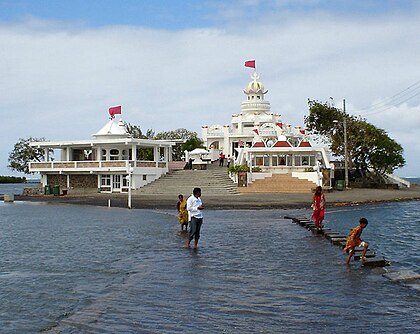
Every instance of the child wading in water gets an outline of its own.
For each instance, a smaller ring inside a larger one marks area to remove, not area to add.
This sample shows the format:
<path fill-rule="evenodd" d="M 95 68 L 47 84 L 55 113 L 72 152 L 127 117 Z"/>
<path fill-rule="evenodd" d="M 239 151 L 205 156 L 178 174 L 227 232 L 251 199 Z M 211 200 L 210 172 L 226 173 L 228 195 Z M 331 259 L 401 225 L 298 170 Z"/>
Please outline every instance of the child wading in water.
<path fill-rule="evenodd" d="M 188 212 L 186 206 L 187 206 L 187 202 L 184 198 L 182 194 L 181 194 L 178 196 L 179 200 L 177 204 L 178 218 L 179 222 L 181 225 L 181 231 L 183 231 L 185 226 L 185 231 L 187 231 L 188 221 Z"/>
<path fill-rule="evenodd" d="M 346 263 L 349 264 L 351 259 L 354 254 L 356 246 L 357 247 L 364 247 L 362 254 L 361 261 L 365 261 L 367 257 L 365 257 L 368 247 L 368 243 L 360 239 L 361 233 L 362 235 L 363 230 L 368 224 L 368 220 L 365 218 L 361 218 L 359 222 L 359 226 L 356 227 L 351 230 L 349 234 L 347 239 L 345 248 L 343 250 L 349 254 Z"/>
<path fill-rule="evenodd" d="M 313 196 L 312 203 L 313 213 L 312 218 L 315 224 L 317 229 L 321 229 L 322 227 L 322 221 L 324 220 L 325 212 L 325 196 L 323 192 L 322 193 L 322 188 L 321 186 L 317 186 L 315 192 Z"/>

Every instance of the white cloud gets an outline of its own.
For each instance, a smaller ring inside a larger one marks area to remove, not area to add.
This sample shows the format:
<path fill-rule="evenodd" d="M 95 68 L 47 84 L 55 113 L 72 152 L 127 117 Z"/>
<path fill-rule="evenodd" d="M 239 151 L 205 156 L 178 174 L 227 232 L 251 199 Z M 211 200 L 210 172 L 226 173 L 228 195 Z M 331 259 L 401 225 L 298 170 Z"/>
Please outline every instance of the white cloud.
<path fill-rule="evenodd" d="M 6 167 L 7 154 L 19 137 L 42 136 L 52 139 L 87 138 L 107 121 L 107 107 L 122 103 L 124 119 L 133 124 L 139 124 L 143 129 L 152 128 L 158 131 L 183 127 L 200 132 L 203 124 L 228 123 L 232 113 L 238 112 L 244 96 L 242 90 L 249 81 L 249 70 L 243 67 L 243 61 L 256 58 L 258 71 L 269 92 L 267 98 L 271 103 L 273 111 L 281 113 L 285 122 L 300 125 L 307 110 L 307 97 L 326 101 L 331 95 L 338 101 L 345 96 L 352 109 L 357 109 L 394 94 L 418 80 L 417 57 L 420 50 L 417 33 L 420 29 L 419 15 L 414 14 L 410 17 L 395 16 L 360 20 L 316 14 L 279 20 L 273 13 L 266 22 L 250 23 L 223 29 L 194 29 L 178 31 L 153 30 L 138 27 L 114 26 L 94 29 L 81 26 L 71 27 L 48 22 L 30 20 L 21 24 L 0 26 L 0 110 L 3 120 L 1 130 L 5 138 L 0 145 L 0 174 L 8 174 Z M 375 115 L 369 121 L 384 129 L 405 147 L 409 164 L 403 173 L 414 174 L 420 161 L 418 151 L 412 150 L 405 128 L 410 125 L 412 133 L 420 133 L 418 101 L 414 99 L 409 107 L 399 106 L 396 110 Z"/>

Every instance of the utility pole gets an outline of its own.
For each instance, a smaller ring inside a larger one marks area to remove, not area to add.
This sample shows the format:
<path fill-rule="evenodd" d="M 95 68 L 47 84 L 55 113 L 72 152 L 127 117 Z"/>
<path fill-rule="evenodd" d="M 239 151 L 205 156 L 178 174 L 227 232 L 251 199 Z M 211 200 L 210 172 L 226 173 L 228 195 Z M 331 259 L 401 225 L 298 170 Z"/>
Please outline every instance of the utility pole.
<path fill-rule="evenodd" d="M 343 121 L 344 139 L 344 153 L 345 173 L 345 187 L 347 190 L 349 185 L 348 170 L 348 159 L 347 140 L 347 130 L 346 113 L 345 115 L 346 108 L 345 103 L 345 99 L 343 99 L 343 105 L 344 117 Z"/>

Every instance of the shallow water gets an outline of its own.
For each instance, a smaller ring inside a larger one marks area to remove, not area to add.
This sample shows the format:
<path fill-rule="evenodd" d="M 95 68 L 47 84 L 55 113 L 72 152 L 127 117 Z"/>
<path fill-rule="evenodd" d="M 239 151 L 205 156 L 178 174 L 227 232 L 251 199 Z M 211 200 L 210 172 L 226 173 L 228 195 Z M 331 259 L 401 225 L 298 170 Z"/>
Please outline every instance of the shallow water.
<path fill-rule="evenodd" d="M 38 186 L 38 183 L 8 183 L 4 184 L 0 184 L 0 195 L 8 194 L 21 195 L 25 187 L 26 188 L 33 188 Z"/>
<path fill-rule="evenodd" d="M 305 333 L 332 333 L 350 329 L 354 332 L 415 333 L 420 327 L 419 292 L 415 287 L 384 277 L 388 270 L 419 272 L 419 235 L 418 202 L 399 203 L 331 210 L 327 212 L 326 225 L 345 234 L 363 214 L 370 222 L 363 235 L 375 250 L 379 250 L 394 264 L 387 269 L 367 269 L 354 262 L 350 269 L 344 264 L 345 256 L 335 245 L 282 218 L 286 215 L 304 216 L 310 213 L 304 210 L 206 211 L 199 251 L 183 249 L 184 236 L 179 230 L 175 212 L 25 203 L 0 204 L 0 243 L 1 247 L 0 266 L 0 322 L 4 333 L 33 333 L 38 331 L 68 333 L 256 333 Z"/>

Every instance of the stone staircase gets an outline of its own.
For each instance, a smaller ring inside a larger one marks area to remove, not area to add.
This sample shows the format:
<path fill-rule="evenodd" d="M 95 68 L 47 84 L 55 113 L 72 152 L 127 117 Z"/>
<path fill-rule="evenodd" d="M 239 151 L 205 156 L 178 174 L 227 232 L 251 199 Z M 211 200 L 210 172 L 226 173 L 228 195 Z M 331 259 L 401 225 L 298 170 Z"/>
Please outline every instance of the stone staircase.
<path fill-rule="evenodd" d="M 209 165 L 207 170 L 174 170 L 142 188 L 133 191 L 133 194 L 158 195 L 156 194 L 172 195 L 177 196 L 178 194 L 182 194 L 187 197 L 191 194 L 194 187 L 201 187 L 203 195 L 238 195 L 237 186 L 228 176 L 226 167 L 219 167 L 214 163 Z"/>
<path fill-rule="evenodd" d="M 288 174 L 273 174 L 272 177 L 267 178 L 254 181 L 254 182 L 246 187 L 241 187 L 237 189 L 241 193 L 275 193 L 279 192 L 292 193 L 307 193 L 312 191 L 312 189 L 316 187 L 316 183 L 306 180 L 302 180 L 298 178 L 292 176 Z"/>

